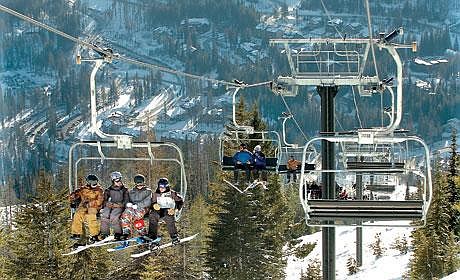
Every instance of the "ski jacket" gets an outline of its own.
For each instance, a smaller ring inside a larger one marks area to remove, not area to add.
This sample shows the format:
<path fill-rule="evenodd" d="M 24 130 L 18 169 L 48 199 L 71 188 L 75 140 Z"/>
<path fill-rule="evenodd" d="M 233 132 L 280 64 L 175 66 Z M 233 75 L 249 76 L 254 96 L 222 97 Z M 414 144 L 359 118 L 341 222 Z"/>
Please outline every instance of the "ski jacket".
<path fill-rule="evenodd" d="M 235 166 L 239 162 L 242 164 L 251 164 L 253 161 L 253 154 L 250 152 L 246 150 L 241 150 L 243 151 L 238 151 L 233 157 L 234 162 Z"/>
<path fill-rule="evenodd" d="M 125 186 L 117 187 L 113 186 L 108 187 L 104 192 L 104 207 L 113 208 L 124 208 L 125 206 L 129 201 L 128 189 Z"/>
<path fill-rule="evenodd" d="M 266 166 L 266 158 L 263 152 L 259 151 L 255 151 L 253 155 L 254 166 L 259 169 L 264 169 Z"/>
<path fill-rule="evenodd" d="M 78 208 L 88 208 L 86 209 L 92 208 L 101 209 L 103 202 L 103 191 L 100 185 L 93 187 L 85 185 L 78 188 L 73 192 L 71 193 L 70 198 L 70 202 L 80 201 Z"/>
<path fill-rule="evenodd" d="M 183 204 L 183 198 L 175 191 L 171 190 L 169 186 L 168 185 L 165 192 L 161 193 L 158 187 L 156 191 L 153 195 L 152 198 L 152 205 L 157 204 L 159 204 L 161 209 L 167 208 L 171 208 L 180 210 L 182 208 Z"/>
<path fill-rule="evenodd" d="M 300 164 L 300 161 L 290 158 L 287 162 L 287 169 L 290 170 L 297 170 L 297 168 Z"/>
<path fill-rule="evenodd" d="M 135 186 L 133 189 L 129 190 L 129 202 L 130 202 L 137 205 L 139 209 L 147 209 L 151 206 L 152 190 L 146 186 L 142 186 L 142 188 L 139 188 Z"/>

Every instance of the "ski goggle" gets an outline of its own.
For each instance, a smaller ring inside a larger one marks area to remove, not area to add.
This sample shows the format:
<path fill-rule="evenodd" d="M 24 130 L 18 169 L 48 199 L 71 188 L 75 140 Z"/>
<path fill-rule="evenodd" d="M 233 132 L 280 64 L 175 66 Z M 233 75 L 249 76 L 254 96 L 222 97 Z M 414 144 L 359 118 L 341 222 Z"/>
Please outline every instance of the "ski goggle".
<path fill-rule="evenodd" d="M 112 180 L 115 182 L 121 182 L 121 178 L 119 178 L 117 179 Z"/>
<path fill-rule="evenodd" d="M 98 183 L 98 181 L 96 180 L 87 180 L 87 183 L 92 186 L 96 186 Z"/>
<path fill-rule="evenodd" d="M 159 188 L 167 188 L 167 185 L 163 184 L 161 184 L 160 183 Z"/>

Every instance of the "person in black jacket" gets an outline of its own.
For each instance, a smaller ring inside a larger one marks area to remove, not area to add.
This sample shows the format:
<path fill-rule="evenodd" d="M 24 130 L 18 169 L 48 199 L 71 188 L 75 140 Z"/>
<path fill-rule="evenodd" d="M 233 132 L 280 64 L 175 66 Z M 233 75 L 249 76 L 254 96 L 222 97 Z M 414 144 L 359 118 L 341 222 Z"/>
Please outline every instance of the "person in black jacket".
<path fill-rule="evenodd" d="M 104 197 L 103 208 L 101 211 L 101 238 L 104 238 L 110 235 L 110 225 L 114 232 L 114 237 L 117 241 L 122 239 L 122 230 L 121 226 L 120 217 L 123 212 L 126 205 L 129 201 L 128 190 L 123 184 L 122 179 L 122 174 L 117 171 L 111 173 L 111 178 L 112 182 L 111 186 L 107 188 L 104 192 Z"/>
<path fill-rule="evenodd" d="M 147 234 L 147 230 L 144 223 L 144 218 L 145 214 L 149 211 L 151 205 L 152 197 L 152 190 L 145 185 L 145 177 L 141 174 L 136 174 L 133 179 L 135 185 L 132 189 L 128 191 L 129 201 L 126 205 L 125 209 L 123 213 L 120 218 L 123 234 L 123 239 L 128 239 L 131 234 L 132 234 L 134 229 L 139 234 L 141 242 L 149 242 L 148 238 L 144 238 Z"/>
<path fill-rule="evenodd" d="M 183 205 L 183 198 L 176 192 L 171 189 L 169 182 L 167 178 L 161 178 L 158 182 L 158 186 L 155 192 L 152 197 L 152 208 L 149 215 L 149 238 L 154 240 L 157 238 L 158 230 L 158 224 L 161 217 L 165 222 L 170 236 L 173 244 L 179 243 L 179 239 L 175 222 L 175 213 L 181 209 Z"/>

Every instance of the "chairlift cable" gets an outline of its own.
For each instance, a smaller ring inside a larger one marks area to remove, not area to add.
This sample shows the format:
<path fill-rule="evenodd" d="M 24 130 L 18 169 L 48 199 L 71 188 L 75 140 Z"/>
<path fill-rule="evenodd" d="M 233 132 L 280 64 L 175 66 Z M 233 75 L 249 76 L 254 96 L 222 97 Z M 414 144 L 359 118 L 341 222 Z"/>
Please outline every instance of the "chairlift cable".
<path fill-rule="evenodd" d="M 332 22 L 332 18 L 329 13 L 323 1 L 324 0 L 321 0 L 321 3 L 324 10 L 330 22 L 331 20 Z M 333 25 L 334 28 L 341 38 L 344 39 L 344 37 L 335 25 Z"/>
<path fill-rule="evenodd" d="M 157 70 L 169 73 L 194 79 L 202 80 L 224 85 L 236 87 L 255 87 L 267 84 L 272 81 L 261 82 L 253 84 L 246 84 L 242 85 L 237 83 L 214 79 L 203 76 L 188 73 L 153 64 L 148 63 L 136 60 L 128 57 L 118 56 L 113 56 L 112 52 L 102 49 L 90 43 L 84 41 L 59 30 L 36 20 L 11 9 L 0 4 L 0 10 L 10 14 L 23 20 L 38 26 L 58 35 L 70 40 L 78 44 L 103 54 L 110 58 L 115 59 L 140 66 Z"/>
<path fill-rule="evenodd" d="M 379 74 L 377 65 L 376 60 L 374 46 L 375 45 L 371 42 L 373 41 L 372 34 L 373 32 L 371 22 L 370 6 L 368 0 L 365 0 L 366 12 L 367 13 L 368 29 L 370 43 L 374 66 L 376 76 L 379 78 Z M 381 118 L 381 124 L 383 127 L 383 120 L 384 116 L 383 111 L 383 95 L 380 95 L 381 103 L 381 113 L 382 111 Z"/>

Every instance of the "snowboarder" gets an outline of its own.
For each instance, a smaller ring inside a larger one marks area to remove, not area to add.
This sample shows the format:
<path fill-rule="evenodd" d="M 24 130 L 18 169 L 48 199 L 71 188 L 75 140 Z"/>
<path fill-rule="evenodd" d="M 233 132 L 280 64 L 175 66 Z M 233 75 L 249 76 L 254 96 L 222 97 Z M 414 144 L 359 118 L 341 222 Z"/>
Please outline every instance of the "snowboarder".
<path fill-rule="evenodd" d="M 237 185 L 238 181 L 239 173 L 239 169 L 245 170 L 247 182 L 248 181 L 249 183 L 250 179 L 250 169 L 252 168 L 253 158 L 253 154 L 247 150 L 247 145 L 243 143 L 241 143 L 239 147 L 239 151 L 235 153 L 233 157 L 234 163 L 234 181 Z"/>
<path fill-rule="evenodd" d="M 104 192 L 104 200 L 103 207 L 104 207 L 101 211 L 101 237 L 102 239 L 110 235 L 110 225 L 114 232 L 114 236 L 115 240 L 121 240 L 122 234 L 121 224 L 120 221 L 120 217 L 123 212 L 126 205 L 129 201 L 128 190 L 123 184 L 122 179 L 122 174 L 117 171 L 111 173 L 111 178 L 112 184 Z"/>
<path fill-rule="evenodd" d="M 265 155 L 261 150 L 261 146 L 257 144 L 254 148 L 253 155 L 253 161 L 254 171 L 253 169 L 254 175 L 254 179 L 258 179 L 259 177 L 259 173 L 262 172 L 262 180 L 265 181 L 267 180 L 266 172 L 263 170 L 266 170 L 266 159 Z"/>
<path fill-rule="evenodd" d="M 78 188 L 73 192 L 70 195 L 71 208 L 76 209 L 72 222 L 71 229 L 72 234 L 71 239 L 76 240 L 80 240 L 83 231 L 83 227 L 85 220 L 88 226 L 90 237 L 88 241 L 91 244 L 100 240 L 99 238 L 100 226 L 97 220 L 97 213 L 101 208 L 103 201 L 103 191 L 101 187 L 98 183 L 98 177 L 93 174 L 89 174 L 86 178 L 86 184 Z"/>
<path fill-rule="evenodd" d="M 153 240 L 157 239 L 158 231 L 158 226 L 160 218 L 164 220 L 167 226 L 168 232 L 174 245 L 180 243 L 175 222 L 175 213 L 182 208 L 183 204 L 183 198 L 176 192 L 172 190 L 167 178 L 161 178 L 158 182 L 156 191 L 153 194 L 152 201 L 153 209 L 150 210 L 149 219 L 149 237 Z"/>
<path fill-rule="evenodd" d="M 134 176 L 134 180 L 135 186 L 128 193 L 129 197 L 129 201 L 126 205 L 126 207 L 121 217 L 121 222 L 123 237 L 123 239 L 128 239 L 132 232 L 132 227 L 134 227 L 140 236 L 139 240 L 146 241 L 148 240 L 144 237 L 147 233 L 144 222 L 144 217 L 151 205 L 152 192 L 150 188 L 145 185 L 145 178 L 142 174 L 138 174 Z"/>

